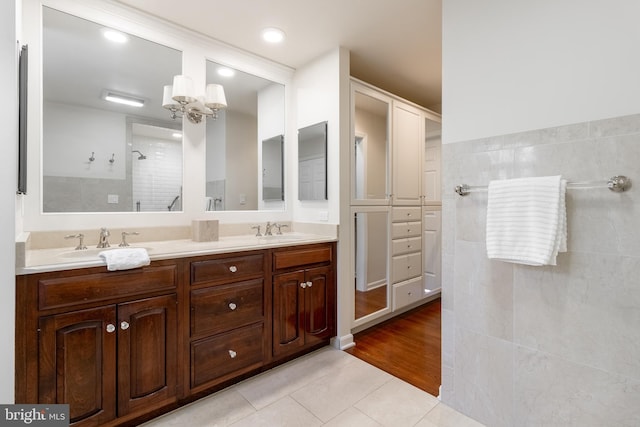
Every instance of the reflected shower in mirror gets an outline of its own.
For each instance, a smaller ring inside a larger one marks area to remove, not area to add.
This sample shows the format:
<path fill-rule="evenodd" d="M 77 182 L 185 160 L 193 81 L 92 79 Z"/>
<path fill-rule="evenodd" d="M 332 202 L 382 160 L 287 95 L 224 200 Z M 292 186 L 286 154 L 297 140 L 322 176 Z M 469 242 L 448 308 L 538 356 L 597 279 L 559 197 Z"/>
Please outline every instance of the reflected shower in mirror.
<path fill-rule="evenodd" d="M 205 210 L 284 210 L 283 198 L 272 198 L 271 188 L 274 183 L 263 183 L 264 164 L 263 141 L 273 138 L 283 138 L 285 127 L 285 90 L 284 85 L 207 60 L 206 73 L 206 84 L 214 83 L 223 85 L 228 108 L 219 112 L 217 120 L 208 119 L 206 123 L 206 187 Z M 269 194 L 263 194 L 267 186 Z"/>
<path fill-rule="evenodd" d="M 385 210 L 375 212 L 355 212 L 354 217 L 354 224 L 355 260 L 355 320 L 359 319 L 388 308 L 388 298 L 389 292 L 387 267 L 388 263 L 388 214 Z"/>
<path fill-rule="evenodd" d="M 42 212 L 97 212 L 166 211 L 180 191 L 182 184 L 182 123 L 169 119 L 162 105 L 162 86 L 181 70 L 182 52 L 43 6 L 43 33 L 42 72 L 43 94 L 42 117 Z M 148 158 L 144 162 L 134 150 L 144 153 Z M 173 204 L 172 211 L 180 208 L 179 199 Z"/>
<path fill-rule="evenodd" d="M 325 121 L 298 130 L 298 200 L 327 200 L 327 122 Z"/>

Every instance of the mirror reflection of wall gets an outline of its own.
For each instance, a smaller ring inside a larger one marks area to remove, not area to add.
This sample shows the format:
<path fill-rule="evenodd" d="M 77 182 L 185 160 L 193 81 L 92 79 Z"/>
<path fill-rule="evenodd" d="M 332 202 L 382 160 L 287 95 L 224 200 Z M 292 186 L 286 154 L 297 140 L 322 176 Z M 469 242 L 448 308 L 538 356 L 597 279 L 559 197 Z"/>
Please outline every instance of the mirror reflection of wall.
<path fill-rule="evenodd" d="M 282 209 L 282 198 L 275 206 L 265 204 L 261 195 L 263 190 L 262 179 L 262 141 L 275 136 L 284 135 L 285 118 L 284 85 L 207 60 L 207 84 L 218 83 L 224 87 L 228 107 L 219 113 L 217 120 L 206 119 L 206 187 L 205 210 L 245 210 Z"/>
<path fill-rule="evenodd" d="M 327 200 L 327 122 L 325 121 L 298 130 L 298 200 Z"/>
<path fill-rule="evenodd" d="M 389 103 L 359 92 L 355 92 L 355 121 L 354 162 L 353 168 L 355 187 L 353 191 L 353 199 L 362 200 L 383 200 L 388 198 L 388 119 Z"/>
<path fill-rule="evenodd" d="M 272 200 L 275 201 L 280 201 L 284 200 L 284 172 L 283 165 L 284 155 L 283 151 L 284 147 L 284 135 L 279 135 L 263 141 L 262 146 L 262 181 L 263 185 L 262 190 L 262 199 L 266 201 Z"/>
<path fill-rule="evenodd" d="M 119 42 L 107 38 L 112 30 L 101 25 L 43 6 L 43 25 L 42 188 L 43 212 L 119 212 L 136 210 L 136 200 L 144 200 L 143 195 L 136 194 L 134 201 L 134 185 L 141 191 L 144 183 L 135 183 L 132 167 L 132 147 L 133 123 L 152 123 L 157 126 L 180 132 L 181 122 L 171 120 L 162 105 L 162 86 L 181 70 L 181 52 L 131 35 L 118 32 L 112 33 L 121 38 Z M 172 180 L 182 182 L 182 145 L 180 136 L 173 145 L 173 155 L 179 152 L 180 166 Z M 163 180 L 156 180 L 153 185 L 156 196 L 164 191 L 171 194 L 176 192 L 174 183 L 165 189 Z M 147 206 L 145 210 L 166 210 L 172 200 L 168 194 L 166 200 Z M 158 156 L 157 167 L 162 168 L 162 162 Z M 120 102 L 109 102 L 107 98 Z"/>
<path fill-rule="evenodd" d="M 389 291 L 388 280 L 388 221 L 388 212 L 384 211 L 376 212 L 355 212 L 353 225 L 355 248 L 355 286 L 355 320 L 359 319 L 387 308 Z"/>

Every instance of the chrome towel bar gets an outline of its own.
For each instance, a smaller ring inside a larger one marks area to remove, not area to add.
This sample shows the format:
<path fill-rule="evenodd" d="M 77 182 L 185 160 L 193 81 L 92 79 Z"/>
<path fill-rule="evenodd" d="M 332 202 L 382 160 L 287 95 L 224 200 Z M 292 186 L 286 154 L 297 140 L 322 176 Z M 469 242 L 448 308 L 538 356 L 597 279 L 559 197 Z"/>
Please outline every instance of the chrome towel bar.
<path fill-rule="evenodd" d="M 631 188 L 631 179 L 623 175 L 619 175 L 610 178 L 608 181 L 594 181 L 572 182 L 567 182 L 567 189 L 580 189 L 603 188 L 607 188 L 614 192 L 624 192 Z M 460 184 L 455 187 L 454 191 L 461 196 L 465 196 L 472 192 L 478 192 L 487 191 L 488 186 L 470 186 L 466 184 Z"/>

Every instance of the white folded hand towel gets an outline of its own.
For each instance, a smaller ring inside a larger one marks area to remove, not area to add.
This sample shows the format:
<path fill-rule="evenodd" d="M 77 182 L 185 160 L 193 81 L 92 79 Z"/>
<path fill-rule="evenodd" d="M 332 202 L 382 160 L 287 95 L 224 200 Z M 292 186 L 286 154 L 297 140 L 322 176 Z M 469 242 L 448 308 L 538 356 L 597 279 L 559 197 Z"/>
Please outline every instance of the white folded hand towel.
<path fill-rule="evenodd" d="M 537 266 L 544 265 L 556 265 L 557 253 L 567 251 L 567 227 L 565 197 L 566 193 L 566 181 L 559 176 L 524 178 L 494 181 L 490 182 L 488 189 L 486 236 L 487 254 L 489 258 L 510 262 Z"/>
<path fill-rule="evenodd" d="M 147 250 L 144 248 L 119 248 L 117 249 L 113 249 L 102 251 L 98 255 L 106 261 L 108 270 L 111 271 L 132 269 L 148 265 L 150 264 L 150 259 Z"/>

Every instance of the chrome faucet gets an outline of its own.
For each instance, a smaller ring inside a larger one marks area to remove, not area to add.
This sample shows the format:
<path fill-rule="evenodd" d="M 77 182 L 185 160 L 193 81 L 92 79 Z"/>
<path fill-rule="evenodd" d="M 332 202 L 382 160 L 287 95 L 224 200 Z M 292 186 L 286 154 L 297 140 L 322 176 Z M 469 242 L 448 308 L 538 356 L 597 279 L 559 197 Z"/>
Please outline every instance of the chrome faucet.
<path fill-rule="evenodd" d="M 107 228 L 104 227 L 100 229 L 99 240 L 97 247 L 98 248 L 106 248 L 110 247 L 108 240 L 110 233 L 107 229 Z"/>
<path fill-rule="evenodd" d="M 267 222 L 265 231 L 264 235 L 267 236 L 271 236 L 272 234 L 272 227 L 277 226 L 277 224 L 275 223 Z"/>

